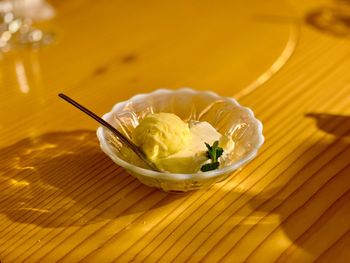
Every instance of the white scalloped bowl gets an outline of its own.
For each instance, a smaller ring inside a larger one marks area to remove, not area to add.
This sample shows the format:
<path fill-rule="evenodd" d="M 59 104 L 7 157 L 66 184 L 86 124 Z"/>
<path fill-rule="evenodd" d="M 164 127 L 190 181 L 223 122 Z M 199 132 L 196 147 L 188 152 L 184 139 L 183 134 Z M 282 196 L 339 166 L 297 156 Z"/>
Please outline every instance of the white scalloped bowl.
<path fill-rule="evenodd" d="M 148 94 L 143 94 L 137 95 L 126 101 L 118 103 L 112 108 L 112 110 L 104 115 L 103 119 L 110 123 L 130 139 L 132 139 L 132 131 L 147 114 L 159 112 L 168 112 L 176 114 L 185 121 L 194 120 L 207 121 L 221 133 L 231 137 L 235 143 L 235 148 L 224 163 L 222 168 L 207 172 L 199 172 L 195 174 L 177 174 L 150 170 L 143 166 L 141 161 L 125 147 L 108 131 L 102 127 L 97 128 L 97 136 L 100 142 L 101 149 L 117 164 L 123 167 L 129 173 L 138 179 L 139 181 L 148 186 L 160 188 L 167 192 L 178 191 L 184 192 L 207 187 L 217 182 L 224 180 L 236 170 L 254 158 L 264 141 L 261 122 L 255 118 L 253 113 L 249 108 L 243 107 L 233 98 L 226 97 L 222 97 L 212 92 L 197 91 L 187 88 L 183 88 L 175 90 L 160 89 Z"/>

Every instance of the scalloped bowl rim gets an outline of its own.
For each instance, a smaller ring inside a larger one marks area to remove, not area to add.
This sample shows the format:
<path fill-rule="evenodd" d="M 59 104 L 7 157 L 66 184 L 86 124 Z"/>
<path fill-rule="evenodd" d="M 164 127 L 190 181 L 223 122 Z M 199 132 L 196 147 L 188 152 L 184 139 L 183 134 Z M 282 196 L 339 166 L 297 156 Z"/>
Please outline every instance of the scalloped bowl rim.
<path fill-rule="evenodd" d="M 153 178 L 169 180 L 175 180 L 204 179 L 215 177 L 219 175 L 235 171 L 240 167 L 254 158 L 257 154 L 259 149 L 264 142 L 264 137 L 262 132 L 263 128 L 262 122 L 255 118 L 253 111 L 249 108 L 240 105 L 234 98 L 228 97 L 223 97 L 211 91 L 197 91 L 190 88 L 181 88 L 172 90 L 168 89 L 158 89 L 152 92 L 138 94 L 125 101 L 119 102 L 113 106 L 111 111 L 103 115 L 102 118 L 107 121 L 114 113 L 123 108 L 128 102 L 142 99 L 151 95 L 176 93 L 179 92 L 185 92 L 195 94 L 201 93 L 202 94 L 206 94 L 216 99 L 223 99 L 232 103 L 246 112 L 258 128 L 258 142 L 252 151 L 243 158 L 238 160 L 232 164 L 222 168 L 212 171 L 187 174 L 163 172 L 160 172 L 139 167 L 132 164 L 118 157 L 111 148 L 104 135 L 104 129 L 101 125 L 97 130 L 97 136 L 100 142 L 100 146 L 103 152 L 105 152 L 113 161 L 127 170 L 131 170 L 131 171 L 144 176 Z"/>

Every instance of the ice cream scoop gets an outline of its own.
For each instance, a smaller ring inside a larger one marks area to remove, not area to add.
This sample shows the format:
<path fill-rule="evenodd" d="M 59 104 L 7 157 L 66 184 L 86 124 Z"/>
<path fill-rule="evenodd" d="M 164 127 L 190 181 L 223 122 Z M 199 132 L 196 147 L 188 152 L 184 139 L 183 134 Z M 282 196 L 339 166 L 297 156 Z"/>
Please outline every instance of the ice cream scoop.
<path fill-rule="evenodd" d="M 188 125 L 177 116 L 177 115 L 169 113 L 154 113 L 156 114 L 151 114 L 145 117 L 135 129 L 133 133 L 133 140 L 138 147 L 141 148 L 148 158 L 153 161 L 166 157 L 179 151 L 191 142 L 191 134 Z"/>
<path fill-rule="evenodd" d="M 221 135 L 212 125 L 207 122 L 193 121 L 186 123 L 176 115 L 171 113 L 157 113 L 146 116 L 135 129 L 133 133 L 133 140 L 137 146 L 141 148 L 148 158 L 156 165 L 159 170 L 175 173 L 195 173 L 199 172 L 202 165 L 208 161 L 206 143 L 212 145 L 215 141 L 219 141 L 219 146 L 223 148 L 225 154 L 232 151 L 234 147 L 234 143 L 231 138 Z"/>

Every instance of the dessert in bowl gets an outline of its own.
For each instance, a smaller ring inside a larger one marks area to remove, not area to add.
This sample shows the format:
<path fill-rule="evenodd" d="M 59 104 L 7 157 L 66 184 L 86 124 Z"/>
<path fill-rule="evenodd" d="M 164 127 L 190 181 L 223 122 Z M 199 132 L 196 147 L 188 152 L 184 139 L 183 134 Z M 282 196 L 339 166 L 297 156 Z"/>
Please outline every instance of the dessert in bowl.
<path fill-rule="evenodd" d="M 249 108 L 243 107 L 233 98 L 222 97 L 212 92 L 197 91 L 187 88 L 173 90 L 160 89 L 151 93 L 137 95 L 126 101 L 118 103 L 107 113 L 102 117 L 140 147 L 149 159 L 156 164 L 160 171 L 150 170 L 137 156 L 106 129 L 102 127 L 98 127 L 97 134 L 101 148 L 115 163 L 121 166 L 129 173 L 134 176 L 145 185 L 160 188 L 167 192 L 176 191 L 188 191 L 207 187 L 217 182 L 224 180 L 236 170 L 254 158 L 264 141 L 261 122 L 255 118 L 253 113 Z M 212 159 L 209 153 L 212 146 L 220 149 L 220 158 Z"/>

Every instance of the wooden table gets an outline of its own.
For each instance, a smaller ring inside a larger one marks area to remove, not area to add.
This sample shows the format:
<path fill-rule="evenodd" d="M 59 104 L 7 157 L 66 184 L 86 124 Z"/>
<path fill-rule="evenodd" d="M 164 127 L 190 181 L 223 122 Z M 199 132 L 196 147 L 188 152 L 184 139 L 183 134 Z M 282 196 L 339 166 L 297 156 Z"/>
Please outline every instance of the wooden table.
<path fill-rule="evenodd" d="M 77 262 L 125 262 L 129 261 L 224 262 L 310 262 L 316 260 L 323 262 L 350 262 L 350 49 L 349 24 L 336 20 L 349 4 L 344 1 L 292 0 L 285 2 L 276 0 L 264 1 L 89 1 L 76 0 L 72 1 L 50 1 L 57 13 L 55 19 L 37 24 L 56 33 L 56 43 L 38 50 L 19 50 L 2 55 L 0 77 L 0 262 Z M 202 90 L 212 90 L 223 95 L 237 97 L 242 104 L 251 108 L 263 123 L 266 141 L 257 158 L 225 181 L 214 185 L 209 189 L 175 195 L 144 186 L 105 156 L 99 148 L 95 134 L 96 124 L 57 97 L 57 93 L 64 92 L 103 115 L 116 103 L 140 92 L 148 92 L 158 88 L 177 88 L 187 86 Z"/>

